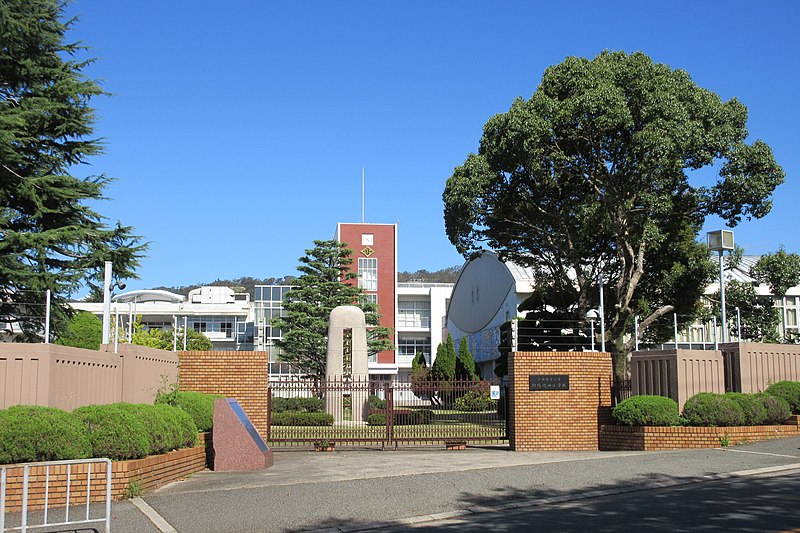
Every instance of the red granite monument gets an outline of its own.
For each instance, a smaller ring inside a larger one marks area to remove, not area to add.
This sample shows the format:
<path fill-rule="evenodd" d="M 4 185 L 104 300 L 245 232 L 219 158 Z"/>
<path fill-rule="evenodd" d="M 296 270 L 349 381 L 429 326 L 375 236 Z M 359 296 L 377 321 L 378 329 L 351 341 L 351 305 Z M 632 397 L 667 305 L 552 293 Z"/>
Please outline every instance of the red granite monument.
<path fill-rule="evenodd" d="M 214 424 L 213 429 L 214 471 L 246 471 L 267 469 L 273 465 L 273 453 L 255 429 L 248 417 L 236 400 L 231 398 L 217 398 L 214 403 Z"/>

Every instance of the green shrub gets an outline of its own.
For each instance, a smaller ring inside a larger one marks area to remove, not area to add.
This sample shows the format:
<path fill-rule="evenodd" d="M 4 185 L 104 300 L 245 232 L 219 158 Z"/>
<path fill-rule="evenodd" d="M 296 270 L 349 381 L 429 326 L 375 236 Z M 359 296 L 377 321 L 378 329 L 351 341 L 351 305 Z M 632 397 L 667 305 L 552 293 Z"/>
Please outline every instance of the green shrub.
<path fill-rule="evenodd" d="M 739 426 L 743 425 L 745 417 L 743 410 L 737 402 L 725 395 L 712 393 L 698 393 L 687 400 L 684 406 L 683 415 L 691 426 Z"/>
<path fill-rule="evenodd" d="M 454 404 L 454 408 L 459 411 L 469 412 L 486 411 L 495 410 L 497 405 L 496 401 L 490 399 L 488 391 L 482 392 L 472 390 L 455 400 Z"/>
<path fill-rule="evenodd" d="M 800 414 L 800 382 L 790 381 L 782 381 L 771 385 L 763 392 L 784 399 L 788 404 L 793 414 Z"/>
<path fill-rule="evenodd" d="M 642 395 L 630 397 L 618 404 L 612 411 L 612 418 L 616 424 L 628 426 L 671 426 L 679 424 L 679 412 L 677 403 L 673 399 L 663 396 Z"/>
<path fill-rule="evenodd" d="M 73 414 L 79 418 L 86 429 L 89 440 L 91 444 L 93 457 L 106 457 L 113 460 L 123 460 L 140 458 L 148 455 L 152 447 L 152 443 L 148 429 L 143 421 L 124 404 L 111 404 L 107 405 L 96 405 L 81 407 L 74 410 Z"/>
<path fill-rule="evenodd" d="M 80 420 L 72 414 L 55 408 L 36 406 L 14 406 L 0 412 L 0 464 L 73 459 L 80 459 L 91 457 L 91 445 Z"/>
<path fill-rule="evenodd" d="M 762 399 L 754 394 L 737 393 L 731 392 L 724 395 L 732 399 L 741 407 L 744 417 L 743 424 L 747 426 L 755 426 L 764 424 L 767 417 L 767 410 Z"/>
<path fill-rule="evenodd" d="M 373 413 L 368 415 L 368 426 L 386 426 L 387 422 L 387 418 L 386 414 L 380 413 Z"/>
<path fill-rule="evenodd" d="M 782 398 L 764 393 L 754 395 L 763 403 L 766 413 L 763 423 L 766 425 L 773 425 L 782 424 L 792 415 L 788 402 Z"/>
<path fill-rule="evenodd" d="M 213 424 L 214 400 L 225 396 L 220 395 L 208 394 L 190 391 L 173 391 L 166 394 L 158 395 L 156 399 L 156 404 L 168 404 L 186 411 L 193 419 L 198 431 L 204 432 L 212 430 Z"/>
<path fill-rule="evenodd" d="M 368 399 L 368 405 L 370 410 L 382 410 L 387 408 L 387 402 L 376 395 L 370 395 Z"/>
<path fill-rule="evenodd" d="M 321 398 L 313 397 L 295 397 L 289 398 L 277 397 L 273 397 L 271 407 L 272 413 L 278 413 L 290 411 L 307 412 L 322 412 L 324 408 L 324 402 Z"/>
<path fill-rule="evenodd" d="M 150 454 L 161 454 L 175 449 L 192 446 L 197 439 L 197 428 L 190 415 L 181 409 L 167 404 L 150 405 L 146 404 L 118 404 L 122 409 L 127 410 L 139 418 L 148 430 L 151 442 Z"/>
<path fill-rule="evenodd" d="M 271 424 L 275 426 L 329 426 L 333 425 L 333 415 L 322 412 L 312 412 L 287 411 L 279 413 L 272 413 Z"/>

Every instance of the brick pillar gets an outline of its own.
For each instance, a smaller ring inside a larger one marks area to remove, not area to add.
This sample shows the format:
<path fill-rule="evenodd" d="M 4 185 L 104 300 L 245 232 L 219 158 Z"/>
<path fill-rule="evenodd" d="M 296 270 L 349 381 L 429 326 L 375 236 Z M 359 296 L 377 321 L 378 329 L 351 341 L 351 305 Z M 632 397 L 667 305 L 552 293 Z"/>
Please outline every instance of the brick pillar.
<path fill-rule="evenodd" d="M 267 415 L 269 397 L 268 392 L 269 382 L 268 375 L 268 352 L 228 351 L 188 351 L 179 353 L 180 360 L 179 369 L 179 389 L 214 394 L 220 394 L 237 400 L 262 438 L 266 435 Z"/>
<path fill-rule="evenodd" d="M 520 451 L 569 450 L 598 450 L 599 425 L 606 422 L 611 406 L 612 362 L 610 354 L 601 352 L 515 352 L 509 358 L 509 440 L 512 449 Z M 562 388 L 566 380 L 555 376 L 568 376 L 568 390 L 530 390 L 531 375 L 538 376 L 536 388 L 552 386 Z"/>

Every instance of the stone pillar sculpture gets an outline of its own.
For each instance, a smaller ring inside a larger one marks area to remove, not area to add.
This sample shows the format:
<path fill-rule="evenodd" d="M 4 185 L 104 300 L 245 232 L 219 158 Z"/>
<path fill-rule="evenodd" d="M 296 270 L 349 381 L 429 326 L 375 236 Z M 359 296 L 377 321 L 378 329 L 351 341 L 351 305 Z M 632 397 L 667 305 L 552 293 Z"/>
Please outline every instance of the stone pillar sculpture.
<path fill-rule="evenodd" d="M 329 321 L 326 378 L 329 383 L 342 383 L 334 389 L 325 391 L 325 407 L 327 412 L 333 414 L 335 423 L 343 423 L 343 397 L 346 390 L 346 379 L 354 383 L 364 382 L 368 380 L 367 327 L 363 311 L 355 306 L 341 306 L 332 310 Z M 352 422 L 365 422 L 368 414 L 367 401 L 367 392 L 360 387 L 351 388 Z M 349 354 L 349 368 L 345 369 L 345 351 Z M 346 340 L 349 345 L 345 346 Z"/>

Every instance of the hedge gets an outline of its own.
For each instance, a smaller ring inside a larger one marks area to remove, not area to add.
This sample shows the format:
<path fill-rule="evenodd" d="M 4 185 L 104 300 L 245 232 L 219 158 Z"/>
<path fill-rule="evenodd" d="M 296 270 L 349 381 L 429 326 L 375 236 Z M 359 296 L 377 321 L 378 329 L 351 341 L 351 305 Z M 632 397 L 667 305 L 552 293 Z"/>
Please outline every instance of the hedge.
<path fill-rule="evenodd" d="M 145 425 L 149 433 L 151 444 L 149 454 L 161 454 L 179 448 L 192 446 L 196 442 L 198 430 L 191 416 L 185 411 L 176 407 L 166 404 L 151 405 L 147 404 L 118 404 L 121 408 L 130 412 L 139 418 Z"/>
<path fill-rule="evenodd" d="M 370 411 L 379 411 L 382 409 L 386 409 L 386 400 L 381 400 L 380 397 L 376 396 L 372 394 L 367 401 Z"/>
<path fill-rule="evenodd" d="M 763 425 L 767 417 L 767 410 L 762 398 L 754 394 L 730 392 L 724 395 L 737 403 L 742 410 L 744 418 L 743 425 L 750 426 Z"/>
<path fill-rule="evenodd" d="M 771 425 L 783 424 L 791 416 L 792 412 L 788 402 L 782 398 L 764 393 L 754 395 L 760 398 L 765 408 L 766 414 L 764 424 Z"/>
<path fill-rule="evenodd" d="M 124 404 L 109 404 L 107 405 L 94 405 L 77 408 L 73 412 L 84 424 L 91 444 L 93 457 L 106 457 L 113 460 L 122 460 L 142 458 L 149 455 L 152 446 L 152 442 L 149 431 L 144 422 Z"/>
<path fill-rule="evenodd" d="M 289 411 L 308 412 L 322 412 L 325 404 L 321 398 L 313 397 L 295 397 L 289 398 L 277 397 L 273 397 L 271 401 L 271 411 L 274 413 L 280 413 Z"/>
<path fill-rule="evenodd" d="M 454 405 L 454 409 L 464 412 L 468 412 L 489 411 L 496 410 L 498 401 L 490 399 L 488 391 L 484 392 L 476 391 L 470 391 L 455 400 Z"/>
<path fill-rule="evenodd" d="M 631 397 L 618 404 L 612 411 L 612 418 L 618 425 L 633 426 L 671 426 L 680 424 L 678 405 L 673 399 L 662 396 L 641 395 Z"/>
<path fill-rule="evenodd" d="M 224 397 L 224 395 L 208 394 L 190 391 L 173 391 L 166 394 L 161 394 L 157 396 L 155 404 L 168 404 L 186 411 L 193 419 L 198 431 L 204 432 L 212 429 L 213 425 L 214 399 Z"/>
<path fill-rule="evenodd" d="M 401 410 L 393 411 L 394 421 L 394 425 L 413 425 L 430 424 L 433 417 L 433 411 L 429 409 L 417 409 L 413 410 Z M 385 412 L 371 412 L 368 417 L 368 425 L 373 426 L 385 426 L 387 422 L 387 413 Z"/>
<path fill-rule="evenodd" d="M 800 414 L 800 382 L 790 381 L 781 381 L 771 385 L 763 392 L 783 399 L 788 403 L 792 413 Z"/>
<path fill-rule="evenodd" d="M 333 415 L 322 412 L 310 412 L 287 411 L 273 414 L 271 420 L 271 425 L 276 426 L 329 426 L 333 425 Z"/>
<path fill-rule="evenodd" d="M 742 426 L 745 421 L 745 415 L 740 405 L 733 399 L 722 394 L 708 393 L 698 393 L 687 400 L 684 406 L 683 416 L 691 426 Z"/>
<path fill-rule="evenodd" d="M 5 464 L 87 458 L 92 456 L 92 446 L 81 422 L 75 415 L 56 408 L 37 406 L 14 406 L 0 412 L 0 464 Z"/>

